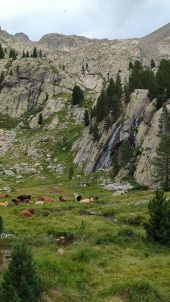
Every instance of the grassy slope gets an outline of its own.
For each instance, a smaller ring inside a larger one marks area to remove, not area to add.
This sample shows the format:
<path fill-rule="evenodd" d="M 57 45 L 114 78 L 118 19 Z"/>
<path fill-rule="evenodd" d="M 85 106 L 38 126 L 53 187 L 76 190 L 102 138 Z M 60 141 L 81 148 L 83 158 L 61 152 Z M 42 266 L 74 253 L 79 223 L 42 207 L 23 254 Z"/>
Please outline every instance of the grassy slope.
<path fill-rule="evenodd" d="M 4 177 L 0 179 L 0 188 L 9 185 L 12 189 L 9 200 L 21 193 L 32 194 L 34 202 L 39 194 L 53 197 L 57 200 L 59 195 L 64 195 L 68 202 L 62 203 L 57 202 L 46 205 L 10 206 L 6 208 L 0 208 L 0 215 L 4 218 L 5 233 L 12 233 L 15 237 L 8 239 L 0 239 L 0 250 L 11 249 L 14 243 L 24 238 L 32 247 L 35 259 L 43 279 L 45 291 L 45 302 L 78 302 L 88 301 L 119 302 L 123 301 L 134 302 L 141 302 L 170 301 L 170 289 L 169 285 L 170 273 L 170 249 L 149 243 L 145 239 L 145 233 L 142 224 L 147 218 L 147 208 L 146 201 L 154 194 L 149 191 L 135 191 L 120 197 L 115 197 L 109 192 L 98 186 L 97 181 L 98 174 L 86 178 L 79 170 L 80 177 L 68 182 L 68 169 L 72 163 L 71 145 L 81 135 L 82 127 L 76 126 L 71 119 L 68 124 L 64 111 L 57 114 L 61 124 L 67 125 L 63 130 L 57 127 L 50 132 L 53 138 L 47 142 L 38 144 L 42 157 L 40 161 L 43 168 L 42 175 L 44 180 L 35 176 L 25 178 L 18 184 L 13 177 Z M 38 137 L 42 137 L 50 133 L 41 128 L 35 131 L 25 129 L 19 135 L 21 143 L 17 142 L 0 161 L 11 166 L 15 165 L 14 150 L 20 150 L 21 154 L 21 161 L 27 162 L 33 165 L 34 161 L 22 153 L 20 144 L 30 145 L 32 141 Z M 59 255 L 56 239 L 61 232 L 72 232 L 76 238 L 73 243 L 64 247 L 64 255 Z M 47 153 L 51 154 L 52 160 L 56 158 L 61 162 L 65 162 L 65 169 L 63 175 L 54 174 L 47 169 L 49 163 L 44 160 Z M 80 192 L 84 197 L 99 196 L 99 202 L 92 205 L 80 205 L 72 199 L 72 192 Z M 22 218 L 19 213 L 25 207 L 35 208 L 35 215 L 31 218 Z M 2 279 L 3 270 L 1 266 L 0 275 Z M 86 188 L 80 185 L 85 182 Z M 45 124 L 51 123 L 50 118 Z M 92 211 L 94 215 L 89 215 Z"/>
<path fill-rule="evenodd" d="M 5 221 L 5 233 L 16 233 L 13 239 L 0 239 L 0 250 L 11 248 L 16 241 L 24 237 L 33 249 L 34 255 L 43 279 L 46 293 L 52 297 L 50 301 L 147 301 L 170 301 L 170 289 L 169 285 L 170 273 L 169 267 L 170 259 L 169 249 L 164 247 L 146 242 L 143 227 L 139 225 L 128 225 L 124 223 L 124 218 L 133 217 L 133 222 L 138 215 L 146 219 L 147 215 L 147 208 L 145 203 L 137 203 L 140 201 L 148 199 L 153 195 L 149 192 L 133 192 L 121 197 L 114 197 L 108 192 L 94 185 L 81 189 L 82 196 L 99 195 L 101 203 L 90 205 L 81 205 L 73 201 L 71 195 L 77 188 L 76 181 L 65 182 L 64 186 L 57 184 L 57 180 L 54 179 L 45 184 L 33 182 L 31 187 L 29 181 L 21 184 L 11 196 L 15 196 L 19 193 L 32 193 L 34 201 L 40 193 L 56 198 L 60 195 L 64 195 L 68 201 L 64 203 L 55 202 L 54 204 L 44 205 L 28 205 L 36 210 L 35 216 L 31 218 L 24 218 L 19 215 L 20 210 L 27 206 L 12 206 L 1 209 L 1 215 Z M 64 255 L 58 255 L 58 248 L 54 238 L 58 236 L 58 232 L 72 232 L 75 236 L 75 241 L 64 248 L 65 252 Z M 154 288 L 162 295 L 161 300 L 155 298 Z M 134 297 L 137 290 L 136 300 L 130 298 L 130 288 Z M 88 215 L 89 211 L 96 213 L 96 216 Z M 142 297 L 138 297 L 140 291 Z"/>

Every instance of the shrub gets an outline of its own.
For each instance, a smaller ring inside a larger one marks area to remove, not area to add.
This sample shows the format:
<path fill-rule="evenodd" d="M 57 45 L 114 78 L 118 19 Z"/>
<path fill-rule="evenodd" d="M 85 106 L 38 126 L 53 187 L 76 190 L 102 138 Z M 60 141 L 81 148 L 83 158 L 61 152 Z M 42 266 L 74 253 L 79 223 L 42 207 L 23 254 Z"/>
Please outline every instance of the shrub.
<path fill-rule="evenodd" d="M 160 189 L 156 189 L 158 190 L 155 193 L 155 198 L 151 199 L 148 205 L 149 213 L 150 217 L 148 223 L 145 224 L 145 227 L 148 239 L 152 241 L 158 242 L 162 244 L 170 244 L 170 200 L 167 200 L 164 194 L 164 191 Z"/>

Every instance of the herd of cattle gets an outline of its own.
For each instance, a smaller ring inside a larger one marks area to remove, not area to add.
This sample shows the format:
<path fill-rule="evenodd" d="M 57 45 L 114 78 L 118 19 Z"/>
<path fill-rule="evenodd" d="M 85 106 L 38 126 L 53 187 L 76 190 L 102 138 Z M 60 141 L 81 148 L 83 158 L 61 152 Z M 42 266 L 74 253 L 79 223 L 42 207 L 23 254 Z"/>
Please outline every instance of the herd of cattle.
<path fill-rule="evenodd" d="M 44 204 L 56 202 L 56 200 L 50 197 L 46 196 L 39 196 L 37 197 L 37 201 L 33 202 L 32 200 L 32 196 L 30 195 L 20 195 L 15 198 L 14 197 L 11 201 L 14 205 L 25 204 L 37 204 L 42 205 Z M 95 202 L 93 201 L 97 201 L 98 197 L 94 198 L 92 198 L 82 199 L 82 196 L 77 193 L 73 193 L 73 196 L 74 200 L 82 204 L 89 204 Z M 34 215 L 35 210 L 33 209 L 26 209 L 22 211 L 20 213 L 22 216 L 31 217 Z M 8 207 L 11 203 L 7 201 L 2 201 L 4 202 L 0 202 L 0 206 Z M 11 197 L 7 194 L 0 194 L 0 199 L 7 199 Z M 62 196 L 59 196 L 57 201 L 62 202 L 68 201 Z"/>

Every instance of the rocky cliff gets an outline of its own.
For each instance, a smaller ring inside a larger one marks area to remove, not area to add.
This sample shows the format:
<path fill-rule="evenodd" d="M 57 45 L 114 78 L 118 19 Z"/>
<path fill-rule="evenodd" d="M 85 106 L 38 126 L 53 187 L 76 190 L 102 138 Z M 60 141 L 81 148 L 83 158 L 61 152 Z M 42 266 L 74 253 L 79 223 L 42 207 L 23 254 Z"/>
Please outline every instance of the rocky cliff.
<path fill-rule="evenodd" d="M 39 42 L 31 42 L 28 36 L 23 33 L 19 33 L 13 36 L 0 29 L 0 44 L 7 49 L 5 58 L 0 60 L 0 73 L 4 75 L 0 85 L 0 126 L 1 130 L 0 141 L 0 153 L 2 165 L 1 175 L 18 176 L 16 171 L 22 171 L 21 167 L 17 169 L 13 166 L 9 171 L 13 156 L 20 162 L 25 161 L 25 153 L 29 158 L 29 163 L 25 163 L 26 171 L 40 175 L 43 168 L 42 162 L 47 161 L 49 171 L 64 171 L 65 164 L 60 159 L 56 159 L 53 152 L 54 142 L 59 142 L 60 149 L 64 152 L 68 151 L 70 158 L 78 168 L 83 170 L 87 174 L 94 171 L 103 170 L 110 170 L 112 163 L 111 158 L 114 157 L 114 153 L 131 135 L 131 129 L 135 127 L 134 144 L 140 151 L 136 158 L 136 163 L 134 176 L 137 183 L 153 186 L 154 162 L 156 148 L 159 143 L 158 132 L 158 124 L 161 112 L 156 110 L 155 100 L 150 101 L 145 90 L 136 90 L 132 95 L 129 104 L 124 106 L 124 115 L 106 131 L 102 123 L 100 127 L 101 137 L 99 142 L 94 142 L 93 138 L 89 133 L 88 127 L 83 127 L 83 121 L 85 108 L 93 107 L 105 83 L 119 71 L 123 81 L 129 74 L 128 68 L 129 60 L 139 59 L 145 64 L 149 64 L 151 57 L 155 59 L 157 65 L 161 57 L 170 58 L 170 24 L 142 39 L 116 40 L 92 40 L 84 37 L 49 34 L 41 38 Z M 72 90 L 76 82 L 83 89 L 85 96 L 85 102 L 84 107 L 71 106 L 70 102 Z M 42 50 L 43 56 L 39 58 L 22 58 L 22 50 L 31 52 L 34 46 Z M 18 53 L 18 58 L 14 60 L 8 58 L 9 50 L 12 46 Z M 117 179 L 124 177 L 128 174 L 129 165 L 119 170 Z M 43 152 L 43 136 L 47 139 L 49 145 L 46 151 L 48 158 Z M 29 132 L 29 143 L 23 138 L 25 131 Z M 39 115 L 42 114 L 43 126 L 39 122 Z M 30 170 L 29 164 L 33 165 L 33 170 Z M 5 153 L 9 163 L 4 159 Z M 69 150 L 64 146 L 69 144 Z M 71 134 L 71 143 L 68 142 Z M 71 132 L 75 127 L 76 131 Z"/>

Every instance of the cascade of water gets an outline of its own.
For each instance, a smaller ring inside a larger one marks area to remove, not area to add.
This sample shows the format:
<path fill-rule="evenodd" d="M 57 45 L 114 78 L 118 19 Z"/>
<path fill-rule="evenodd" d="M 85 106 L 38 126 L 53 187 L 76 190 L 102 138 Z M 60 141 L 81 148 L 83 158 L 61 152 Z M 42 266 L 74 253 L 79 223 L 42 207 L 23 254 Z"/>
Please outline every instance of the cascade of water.
<path fill-rule="evenodd" d="M 98 162 L 95 168 L 95 170 L 104 169 L 106 169 L 110 167 L 112 162 L 111 158 L 111 154 L 113 149 L 113 147 L 115 144 L 118 134 L 120 130 L 121 126 L 120 126 L 116 128 L 113 133 L 107 144 L 106 148 L 105 149 L 101 154 L 99 158 Z"/>

